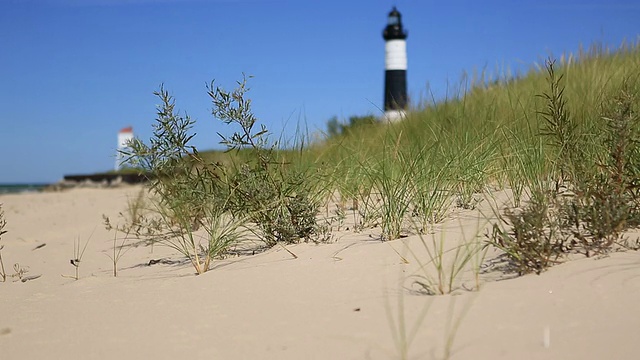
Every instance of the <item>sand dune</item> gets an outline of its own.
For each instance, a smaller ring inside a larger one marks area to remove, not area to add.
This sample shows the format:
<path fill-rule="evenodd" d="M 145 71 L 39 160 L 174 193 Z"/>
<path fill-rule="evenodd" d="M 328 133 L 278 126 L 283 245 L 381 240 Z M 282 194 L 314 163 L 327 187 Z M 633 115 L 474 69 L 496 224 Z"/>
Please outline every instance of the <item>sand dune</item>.
<path fill-rule="evenodd" d="M 561 264 L 538 276 L 530 275 L 498 282 L 492 274 L 483 275 L 480 291 L 456 290 L 453 295 L 431 296 L 415 294 L 411 276 L 419 273 L 422 244 L 418 235 L 387 243 L 376 240 L 377 228 L 358 233 L 343 231 L 335 234 L 336 241 L 329 244 L 301 244 L 287 247 L 298 256 L 296 260 L 280 246 L 252 256 L 239 256 L 217 261 L 212 270 L 199 277 L 171 248 L 138 246 L 126 252 L 119 263 L 119 277 L 113 278 L 110 258 L 113 235 L 101 226 L 103 213 L 114 220 L 140 188 L 131 187 L 114 189 L 79 189 L 57 193 L 37 193 L 0 196 L 8 223 L 2 255 L 7 273 L 14 274 L 13 265 L 28 270 L 23 276 L 39 277 L 23 282 L 15 276 L 0 284 L 0 359 L 386 359 L 401 358 L 398 319 L 404 316 L 407 334 L 416 328 L 415 338 L 408 348 L 409 359 L 442 358 L 448 334 L 453 334 L 452 359 L 638 359 L 640 355 L 640 254 L 635 252 L 615 253 L 600 259 L 583 258 Z M 472 236 L 478 223 L 473 212 L 461 212 L 437 229 L 436 236 L 445 236 L 448 243 Z M 73 275 L 74 240 L 83 244 L 89 240 L 81 265 L 79 281 L 64 276 Z M 460 277 L 460 285 L 474 287 L 474 277 L 467 272 Z M 149 265 L 150 260 L 172 260 Z M 460 318 L 457 334 L 451 331 Z"/>

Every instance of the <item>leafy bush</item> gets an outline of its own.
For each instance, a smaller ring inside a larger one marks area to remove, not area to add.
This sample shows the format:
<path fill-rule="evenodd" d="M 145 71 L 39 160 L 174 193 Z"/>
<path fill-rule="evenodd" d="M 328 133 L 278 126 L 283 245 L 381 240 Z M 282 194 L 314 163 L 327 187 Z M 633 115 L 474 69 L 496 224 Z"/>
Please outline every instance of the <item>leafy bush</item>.
<path fill-rule="evenodd" d="M 309 239 L 316 234 L 317 229 L 316 216 L 319 205 L 310 195 L 309 189 L 305 184 L 306 179 L 300 174 L 284 174 L 277 170 L 262 167 L 255 165 L 243 164 L 239 170 L 231 179 L 233 190 L 233 195 L 228 207 L 234 215 L 247 214 L 249 220 L 253 222 L 258 228 L 257 234 L 269 248 L 279 242 L 290 243 L 295 243 L 303 239 Z"/>
<path fill-rule="evenodd" d="M 564 226 L 569 229 L 579 243 L 586 256 L 596 253 L 607 252 L 614 243 L 618 240 L 625 229 L 640 226 L 640 201 L 638 194 L 640 179 L 640 171 L 638 171 L 640 134 L 638 127 L 640 121 L 637 108 L 637 96 L 631 93 L 625 87 L 605 108 L 605 114 L 601 117 L 605 122 L 605 134 L 602 146 L 607 150 L 601 160 L 591 166 L 592 173 L 582 172 L 581 176 L 575 178 L 575 195 L 571 197 L 563 204 Z"/>
<path fill-rule="evenodd" d="M 259 229 L 255 233 L 270 247 L 279 242 L 295 243 L 303 239 L 310 239 L 318 230 L 316 219 L 320 202 L 313 192 L 314 188 L 309 179 L 308 168 L 294 168 L 282 158 L 278 157 L 277 142 L 269 144 L 268 131 L 263 124 L 258 131 L 255 128 L 257 120 L 251 109 L 251 100 L 244 98 L 248 90 L 245 77 L 235 90 L 229 92 L 211 82 L 208 93 L 213 103 L 213 115 L 227 125 L 236 124 L 240 129 L 230 137 L 222 137 L 222 143 L 230 150 L 248 149 L 253 160 L 235 165 L 235 172 L 229 175 L 230 200 L 226 207 L 236 216 L 245 215 Z"/>
<path fill-rule="evenodd" d="M 187 257 L 198 274 L 206 272 L 214 258 L 223 255 L 229 247 L 237 241 L 240 234 L 239 228 L 241 221 L 231 219 L 223 213 L 230 200 L 229 193 L 224 186 L 225 169 L 215 164 L 206 163 L 199 155 L 197 149 L 189 144 L 194 135 L 189 132 L 195 122 L 187 116 L 184 117 L 176 113 L 174 100 L 162 86 L 155 94 L 161 101 L 149 146 L 136 138 L 130 145 L 131 150 L 128 154 L 128 162 L 150 174 L 152 201 L 151 214 L 137 218 L 131 221 L 141 223 L 137 230 L 138 234 L 175 249 Z M 203 229 L 205 235 L 195 234 L 198 229 Z"/>
<path fill-rule="evenodd" d="M 318 187 L 309 182 L 308 168 L 294 167 L 278 156 L 277 143 L 268 144 L 268 130 L 262 125 L 259 130 L 254 130 L 257 120 L 251 110 L 251 100 L 244 97 L 248 90 L 245 77 L 231 93 L 211 83 L 207 91 L 213 102 L 213 115 L 227 125 L 237 124 L 240 129 L 228 138 L 221 135 L 221 144 L 238 152 L 225 163 L 205 161 L 196 148 L 188 144 L 196 134 L 190 132 L 195 122 L 189 117 L 176 114 L 174 100 L 162 86 L 155 94 L 161 100 L 152 138 L 148 145 L 137 139 L 130 144 L 131 151 L 127 155 L 129 164 L 149 174 L 152 194 L 149 207 L 143 214 L 138 207 L 130 210 L 130 220 L 115 230 L 131 233 L 173 248 L 188 258 L 198 274 L 208 270 L 213 259 L 225 254 L 229 247 L 237 243 L 245 228 L 253 231 L 270 247 L 279 242 L 292 243 L 311 238 L 317 231 L 316 215 L 319 207 Z M 104 220 L 108 228 L 112 228 L 108 218 Z"/>
<path fill-rule="evenodd" d="M 505 252 L 513 269 L 520 274 L 531 272 L 539 273 L 556 263 L 564 255 L 569 252 L 583 253 L 587 256 L 605 253 L 614 249 L 615 244 L 630 246 L 619 242 L 622 232 L 628 228 L 640 226 L 640 202 L 638 196 L 638 187 L 640 183 L 640 171 L 638 171 L 640 134 L 638 130 L 639 121 L 637 108 L 638 96 L 624 87 L 604 109 L 602 118 L 605 123 L 603 136 L 599 147 L 590 147 L 585 144 L 594 138 L 581 131 L 567 110 L 564 89 L 561 84 L 562 76 L 557 77 L 554 68 L 554 61 L 548 60 L 547 65 L 549 91 L 542 96 L 547 102 L 546 109 L 539 113 L 545 121 L 540 134 L 547 138 L 556 152 L 554 165 L 559 172 L 553 189 L 542 189 L 534 193 L 528 205 L 519 212 L 509 208 L 505 212 L 504 226 L 495 225 L 488 242 Z"/>
<path fill-rule="evenodd" d="M 487 243 L 503 251 L 508 259 L 506 270 L 516 272 L 520 275 L 532 272 L 539 274 L 547 268 L 557 263 L 560 257 L 567 252 L 569 244 L 568 240 L 561 231 L 558 217 L 553 211 L 552 201 L 542 194 L 532 198 L 529 204 L 520 211 L 507 209 L 502 219 L 504 226 L 494 223 L 492 232 Z"/>

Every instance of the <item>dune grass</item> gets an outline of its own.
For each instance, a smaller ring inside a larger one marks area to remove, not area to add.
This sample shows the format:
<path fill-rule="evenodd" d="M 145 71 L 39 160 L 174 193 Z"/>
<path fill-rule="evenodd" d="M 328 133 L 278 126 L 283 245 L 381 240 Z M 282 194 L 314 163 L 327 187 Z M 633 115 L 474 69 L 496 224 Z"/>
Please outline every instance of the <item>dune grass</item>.
<path fill-rule="evenodd" d="M 540 272 L 565 258 L 567 253 L 582 253 L 589 256 L 621 248 L 637 248 L 637 241 L 621 241 L 625 229 L 638 226 L 638 204 L 640 181 L 639 119 L 640 87 L 640 47 L 634 43 L 613 51 L 597 46 L 534 66 L 528 73 L 515 77 L 486 78 L 482 75 L 471 82 L 463 82 L 447 100 L 422 104 L 411 112 L 405 121 L 391 124 L 372 124 L 352 129 L 311 147 L 304 155 L 333 169 L 326 178 L 344 198 L 354 199 L 360 218 L 360 226 L 374 229 L 380 225 L 380 240 L 392 240 L 411 234 L 425 234 L 433 224 L 442 221 L 453 208 L 471 209 L 495 190 L 509 189 L 513 196 L 510 208 L 496 210 L 494 233 L 488 235 L 486 244 L 503 250 L 517 273 Z M 439 242 L 430 245 L 436 255 Z"/>
<path fill-rule="evenodd" d="M 66 275 L 62 274 L 61 276 L 67 278 L 71 278 L 77 281 L 80 279 L 80 267 L 83 260 L 84 254 L 93 234 L 93 232 L 87 239 L 84 243 L 83 247 L 79 235 L 74 241 L 73 257 L 68 261 L 74 268 L 74 275 Z"/>
<path fill-rule="evenodd" d="M 0 245 L 0 280 L 3 282 L 7 281 L 6 280 L 7 276 L 2 258 L 2 251 L 5 245 L 1 244 Z M 2 208 L 2 204 L 0 204 L 0 240 L 2 239 L 2 235 L 3 235 L 8 231 L 4 230 L 5 228 L 7 223 L 5 218 L 4 216 L 4 212 Z"/>
<path fill-rule="evenodd" d="M 208 204 L 215 203 L 219 213 L 209 215 L 221 221 L 216 227 L 234 220 L 263 240 L 267 247 L 317 238 L 319 208 L 337 194 L 338 210 L 352 209 L 357 231 L 367 228 L 379 231 L 380 240 L 389 241 L 413 234 L 426 234 L 433 225 L 445 219 L 453 208 L 473 209 L 495 190 L 509 189 L 513 195 L 511 211 L 496 210 L 506 223 L 488 242 L 509 254 L 507 238 L 522 243 L 510 230 L 521 220 L 522 210 L 559 212 L 563 216 L 539 225 L 548 226 L 557 221 L 567 239 L 589 245 L 582 250 L 590 255 L 593 249 L 613 241 L 600 239 L 620 234 L 625 227 L 636 226 L 635 214 L 631 219 L 614 213 L 614 203 L 634 213 L 640 156 L 636 146 L 637 110 L 640 91 L 640 47 L 636 43 L 611 51 L 598 46 L 537 65 L 525 74 L 490 77 L 484 72 L 470 79 L 463 78 L 460 85 L 443 100 L 422 103 L 410 112 L 405 121 L 390 124 L 367 122 L 333 134 L 322 141 L 310 142 L 307 135 L 298 135 L 292 143 L 281 139 L 274 141 L 251 111 L 246 78 L 229 93 L 211 83 L 209 94 L 214 105 L 213 115 L 228 126 L 235 126 L 239 131 L 221 141 L 231 152 L 200 153 L 188 145 L 191 120 L 168 112 L 158 114 L 171 121 L 157 125 L 157 136 L 147 149 L 139 144 L 136 165 L 158 176 L 153 188 L 160 197 L 158 214 L 167 213 L 166 223 L 186 231 L 189 251 L 176 247 L 189 257 L 198 258 L 198 243 L 189 237 L 194 230 L 194 219 L 203 219 Z M 606 211 L 616 219 L 600 219 L 595 213 L 585 210 L 591 207 Z M 575 192 L 575 197 L 562 203 L 558 200 L 563 189 Z M 162 143 L 172 136 L 174 144 Z"/>

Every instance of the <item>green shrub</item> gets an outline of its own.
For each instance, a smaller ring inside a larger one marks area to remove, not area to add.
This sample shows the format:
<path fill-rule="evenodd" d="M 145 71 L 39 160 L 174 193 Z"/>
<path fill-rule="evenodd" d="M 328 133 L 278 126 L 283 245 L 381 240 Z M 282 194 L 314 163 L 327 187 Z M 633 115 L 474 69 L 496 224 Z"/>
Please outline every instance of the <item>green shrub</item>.
<path fill-rule="evenodd" d="M 520 212 L 513 209 L 506 209 L 504 216 L 500 218 L 503 223 L 494 224 L 492 232 L 487 243 L 505 252 L 507 262 L 504 270 L 508 272 L 515 272 L 521 275 L 532 272 L 539 274 L 547 268 L 559 262 L 560 257 L 567 252 L 570 242 L 561 231 L 558 216 L 553 212 L 553 201 L 543 194 L 537 194 Z"/>
<path fill-rule="evenodd" d="M 619 93 L 604 106 L 603 123 L 604 133 L 602 147 L 604 151 L 597 162 L 590 166 L 591 172 L 583 171 L 580 177 L 575 179 L 574 194 L 563 204 L 564 226 L 570 230 L 586 256 L 609 251 L 612 245 L 617 242 L 624 230 L 640 225 L 640 200 L 637 195 L 640 182 L 640 174 L 638 170 L 640 133 L 639 129 L 640 121 L 638 114 L 638 96 L 630 92 L 625 85 Z"/>
<path fill-rule="evenodd" d="M 307 240 L 317 233 L 318 226 L 316 220 L 320 201 L 314 193 L 315 187 L 309 180 L 311 170 L 309 166 L 294 167 L 282 157 L 278 157 L 278 142 L 269 144 L 268 131 L 263 124 L 258 131 L 255 128 L 257 121 L 251 109 L 251 100 L 245 97 L 248 90 L 245 77 L 235 90 L 229 92 L 211 82 L 208 93 L 213 103 L 213 116 L 228 125 L 235 124 L 240 129 L 229 137 L 223 137 L 221 142 L 230 150 L 240 151 L 247 148 L 251 160 L 238 164 L 234 164 L 235 171 L 229 175 L 230 200 L 226 207 L 236 216 L 245 215 L 257 228 L 256 234 L 270 247 L 279 242 L 295 243 L 303 239 Z"/>
<path fill-rule="evenodd" d="M 224 210 L 230 200 L 230 195 L 225 186 L 225 169 L 217 164 L 207 163 L 199 155 L 197 149 L 189 144 L 194 135 L 189 132 L 195 122 L 187 116 L 183 117 L 175 112 L 175 101 L 162 86 L 155 94 L 161 101 L 154 126 L 153 135 L 148 146 L 137 138 L 130 144 L 131 150 L 127 155 L 129 163 L 150 174 L 151 202 L 150 213 L 131 220 L 141 224 L 136 233 L 148 238 L 155 242 L 171 247 L 187 257 L 199 275 L 208 270 L 213 259 L 224 254 L 239 238 L 241 219 L 232 219 L 224 214 Z M 195 231 L 204 230 L 204 235 Z"/>
<path fill-rule="evenodd" d="M 638 111 L 638 95 L 625 84 L 609 102 L 604 104 L 600 127 L 604 136 L 593 136 L 590 131 L 597 131 L 598 123 L 587 124 L 583 121 L 580 127 L 574 117 L 569 114 L 562 84 L 562 76 L 556 76 L 553 61 L 549 60 L 547 66 L 549 90 L 542 95 L 547 104 L 545 110 L 540 113 L 544 120 L 540 133 L 547 139 L 555 152 L 553 165 L 558 174 L 553 188 L 541 189 L 533 193 L 528 205 L 521 210 L 507 209 L 503 220 L 506 226 L 494 225 L 493 233 L 489 237 L 489 243 L 504 251 L 512 268 L 520 274 L 531 272 L 539 273 L 556 263 L 568 252 L 582 253 L 587 256 L 605 253 L 615 249 L 614 245 L 630 246 L 619 241 L 623 232 L 628 228 L 640 226 L 640 203 L 637 196 L 640 177 L 638 169 L 640 137 Z"/>

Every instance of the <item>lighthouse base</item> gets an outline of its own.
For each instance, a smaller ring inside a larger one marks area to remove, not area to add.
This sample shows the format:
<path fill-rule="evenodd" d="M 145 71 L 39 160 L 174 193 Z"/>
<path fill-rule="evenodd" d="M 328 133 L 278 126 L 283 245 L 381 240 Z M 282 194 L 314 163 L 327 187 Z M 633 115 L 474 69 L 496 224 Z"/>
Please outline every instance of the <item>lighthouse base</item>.
<path fill-rule="evenodd" d="M 406 111 L 404 110 L 386 110 L 385 112 L 382 120 L 386 121 L 387 122 L 395 122 L 403 120 L 406 118 Z"/>

